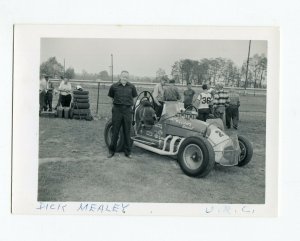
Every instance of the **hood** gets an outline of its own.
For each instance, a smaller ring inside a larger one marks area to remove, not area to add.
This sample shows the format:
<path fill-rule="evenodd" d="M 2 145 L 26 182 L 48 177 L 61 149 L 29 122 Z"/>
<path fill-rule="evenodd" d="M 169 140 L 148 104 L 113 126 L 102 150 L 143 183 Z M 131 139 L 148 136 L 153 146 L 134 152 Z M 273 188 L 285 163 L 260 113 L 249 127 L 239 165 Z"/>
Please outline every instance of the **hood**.
<path fill-rule="evenodd" d="M 201 121 L 197 119 L 191 119 L 180 117 L 172 117 L 167 120 L 166 119 L 166 124 L 170 126 L 171 128 L 173 125 L 174 129 L 175 127 L 180 128 L 187 130 L 189 130 L 195 132 L 203 133 L 205 132 L 208 125 L 206 122 Z"/>

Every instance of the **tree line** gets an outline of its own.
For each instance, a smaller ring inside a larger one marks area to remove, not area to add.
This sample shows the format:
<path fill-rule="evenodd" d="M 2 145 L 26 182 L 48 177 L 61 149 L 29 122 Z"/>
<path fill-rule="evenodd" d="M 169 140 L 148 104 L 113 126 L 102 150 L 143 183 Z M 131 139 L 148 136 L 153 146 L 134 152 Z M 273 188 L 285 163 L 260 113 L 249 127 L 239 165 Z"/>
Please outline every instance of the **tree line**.
<path fill-rule="evenodd" d="M 199 85 L 206 83 L 213 85 L 217 83 L 222 83 L 226 86 L 245 87 L 262 88 L 266 88 L 267 66 L 267 59 L 265 55 L 261 55 L 255 54 L 253 57 L 249 58 L 247 81 L 246 80 L 246 69 L 247 61 L 245 60 L 242 66 L 238 67 L 231 59 L 221 58 L 214 58 L 197 60 L 185 59 L 177 61 L 172 65 L 171 75 L 177 83 L 185 84 L 183 83 L 190 82 Z M 158 78 L 164 74 L 164 70 L 159 69 L 156 74 Z"/>
<path fill-rule="evenodd" d="M 189 82 L 196 85 L 201 85 L 205 83 L 209 84 L 213 86 L 217 83 L 222 83 L 226 86 L 261 88 L 266 88 L 267 84 L 266 82 L 267 74 L 267 59 L 265 55 L 261 54 L 261 55 L 256 54 L 249 59 L 247 81 L 246 80 L 246 70 L 247 63 L 246 59 L 241 67 L 237 66 L 231 59 L 221 58 L 204 58 L 200 60 L 184 59 L 175 61 L 171 68 L 170 78 L 174 78 L 176 82 L 182 84 Z M 97 73 L 89 73 L 85 70 L 83 70 L 79 73 L 75 72 L 74 68 L 69 67 L 65 70 L 63 65 L 57 61 L 55 57 L 51 57 L 40 65 L 40 77 L 43 75 L 48 75 L 54 78 L 58 78 L 61 76 L 71 79 L 87 80 L 118 81 L 118 76 L 114 75 L 112 80 L 111 76 L 105 69 Z M 143 76 L 143 77 L 131 75 L 130 78 L 132 81 L 149 83 L 154 82 L 159 82 L 161 78 L 169 78 L 165 70 L 160 67 L 156 72 L 154 77 Z"/>

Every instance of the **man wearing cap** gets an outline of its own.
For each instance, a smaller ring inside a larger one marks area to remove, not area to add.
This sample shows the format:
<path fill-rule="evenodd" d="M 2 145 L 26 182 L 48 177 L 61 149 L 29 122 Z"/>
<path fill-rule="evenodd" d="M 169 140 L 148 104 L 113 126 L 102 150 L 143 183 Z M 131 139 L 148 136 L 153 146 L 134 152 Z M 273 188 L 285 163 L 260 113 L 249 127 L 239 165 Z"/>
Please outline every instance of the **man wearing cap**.
<path fill-rule="evenodd" d="M 117 142 L 118 141 L 120 128 L 123 127 L 124 139 L 124 151 L 126 157 L 131 158 L 131 140 L 130 133 L 132 122 L 132 115 L 133 111 L 132 108 L 134 100 L 137 96 L 137 92 L 135 86 L 128 81 L 129 77 L 129 72 L 124 70 L 121 73 L 119 82 L 112 84 L 107 95 L 112 98 L 113 102 L 112 113 L 112 136 L 111 143 L 109 147 L 109 153 L 107 157 L 110 158 L 114 156 L 116 150 Z"/>

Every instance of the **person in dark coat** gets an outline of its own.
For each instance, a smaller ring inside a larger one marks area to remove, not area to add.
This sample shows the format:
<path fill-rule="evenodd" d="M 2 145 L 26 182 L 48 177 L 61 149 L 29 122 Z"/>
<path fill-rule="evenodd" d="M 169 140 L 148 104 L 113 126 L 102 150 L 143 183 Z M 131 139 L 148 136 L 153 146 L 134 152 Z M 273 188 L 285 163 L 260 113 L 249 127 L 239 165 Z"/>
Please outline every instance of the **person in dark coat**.
<path fill-rule="evenodd" d="M 132 108 L 134 100 L 137 96 L 137 92 L 135 86 L 128 81 L 129 77 L 128 71 L 122 71 L 121 73 L 119 82 L 112 84 L 107 95 L 112 98 L 113 102 L 112 113 L 112 138 L 109 150 L 108 159 L 114 156 L 116 149 L 120 128 L 123 127 L 124 139 L 124 150 L 125 156 L 132 158 L 131 152 L 131 148 L 130 133 L 132 122 L 132 115 L 133 111 Z"/>
<path fill-rule="evenodd" d="M 184 94 L 184 99 L 183 104 L 184 102 L 184 107 L 185 109 L 191 105 L 192 105 L 195 93 L 195 92 L 192 88 L 192 86 L 190 82 L 187 83 L 187 89 L 184 91 L 183 96 Z"/>
<path fill-rule="evenodd" d="M 164 96 L 163 94 L 164 100 L 165 101 L 177 101 L 181 99 L 181 96 L 178 89 L 175 85 L 175 81 L 176 80 L 172 79 L 169 81 L 169 85 L 166 86 L 164 90 Z"/>

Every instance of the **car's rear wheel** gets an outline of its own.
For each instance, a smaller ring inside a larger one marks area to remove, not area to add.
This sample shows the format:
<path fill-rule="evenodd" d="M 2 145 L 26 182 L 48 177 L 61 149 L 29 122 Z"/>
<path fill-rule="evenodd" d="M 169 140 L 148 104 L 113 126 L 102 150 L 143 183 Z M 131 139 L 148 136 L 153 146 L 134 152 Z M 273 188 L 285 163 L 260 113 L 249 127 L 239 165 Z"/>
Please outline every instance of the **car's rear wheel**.
<path fill-rule="evenodd" d="M 215 161 L 215 157 L 213 149 L 210 143 L 205 139 L 201 137 L 190 137 L 185 139 L 179 148 L 178 157 L 179 164 L 182 170 L 186 175 L 194 177 L 205 177 L 212 169 L 214 165 Z"/>
<path fill-rule="evenodd" d="M 240 159 L 239 163 L 236 165 L 240 166 L 243 166 L 247 164 L 251 161 L 253 154 L 253 147 L 249 140 L 244 137 L 239 135 L 238 137 L 239 145 L 241 150 Z"/>
<path fill-rule="evenodd" d="M 112 138 L 112 131 L 113 127 L 112 123 L 112 119 L 111 119 L 106 123 L 104 132 L 105 142 L 108 148 L 111 144 Z M 119 133 L 119 137 L 118 139 L 116 148 L 116 152 L 122 151 L 124 143 L 124 139 L 122 126 Z"/>

